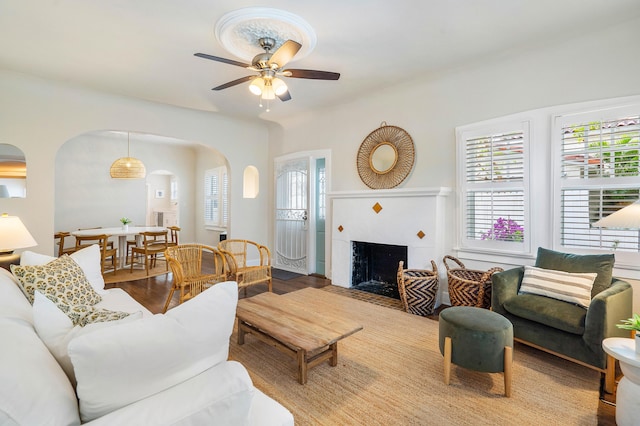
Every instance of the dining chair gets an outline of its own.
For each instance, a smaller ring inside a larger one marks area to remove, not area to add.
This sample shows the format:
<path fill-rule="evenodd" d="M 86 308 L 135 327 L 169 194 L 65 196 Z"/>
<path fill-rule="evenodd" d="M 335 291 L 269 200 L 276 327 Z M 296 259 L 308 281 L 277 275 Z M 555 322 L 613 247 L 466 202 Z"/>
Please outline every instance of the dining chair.
<path fill-rule="evenodd" d="M 199 244 L 186 244 L 182 245 L 171 246 L 166 249 L 165 256 L 173 275 L 173 285 L 166 301 L 163 312 L 166 312 L 172 300 L 175 291 L 179 291 L 179 304 L 194 297 L 215 284 L 226 280 L 225 259 L 221 252 L 210 246 Z"/>
<path fill-rule="evenodd" d="M 64 254 L 70 254 L 76 251 L 75 246 L 71 247 L 65 247 L 65 239 L 71 236 L 70 232 L 61 231 L 54 234 L 54 240 L 57 240 L 56 245 L 58 246 L 57 253 L 58 258 Z"/>
<path fill-rule="evenodd" d="M 99 230 L 103 228 L 103 227 L 99 226 L 101 227 L 78 228 L 78 231 L 91 230 Z M 107 244 L 108 249 L 113 249 L 114 247 L 114 242 L 109 240 L 108 239 Z M 97 233 L 101 231 L 96 231 Z"/>
<path fill-rule="evenodd" d="M 104 276 L 107 259 L 109 259 L 115 276 L 117 269 L 117 248 L 109 248 L 109 236 L 105 234 L 101 234 L 97 235 L 81 236 L 76 236 L 75 252 L 83 248 L 96 244 L 100 247 L 101 259 L 101 271 Z"/>
<path fill-rule="evenodd" d="M 179 245 L 179 241 L 178 234 L 180 230 L 181 232 L 181 228 L 177 226 L 170 226 L 166 228 L 169 230 L 170 236 L 170 240 L 168 243 L 169 246 L 175 246 Z"/>
<path fill-rule="evenodd" d="M 218 244 L 218 248 L 225 257 L 227 272 L 227 279 L 236 281 L 239 289 L 243 288 L 245 297 L 247 287 L 255 284 L 266 283 L 269 292 L 272 292 L 272 281 L 271 258 L 269 249 L 265 246 L 249 240 L 228 239 L 222 241 Z M 247 255 L 248 249 L 255 253 L 259 256 L 259 265 L 247 265 Z"/>
<path fill-rule="evenodd" d="M 168 231 L 152 231 L 139 233 L 142 237 L 142 246 L 135 246 L 131 248 L 131 273 L 133 273 L 134 265 L 139 256 L 143 256 L 145 260 L 145 270 L 148 275 L 150 267 L 155 267 L 158 255 L 164 256 L 164 252 L 168 247 L 168 242 L 167 237 Z M 168 264 L 166 264 L 166 269 L 168 272 Z"/>

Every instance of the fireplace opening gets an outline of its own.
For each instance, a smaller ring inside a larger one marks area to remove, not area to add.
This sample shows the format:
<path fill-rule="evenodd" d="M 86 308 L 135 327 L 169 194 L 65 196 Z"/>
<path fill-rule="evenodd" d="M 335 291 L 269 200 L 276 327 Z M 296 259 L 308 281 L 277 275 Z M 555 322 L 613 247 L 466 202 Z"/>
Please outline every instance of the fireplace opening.
<path fill-rule="evenodd" d="M 399 261 L 404 261 L 405 265 L 407 264 L 407 246 L 390 245 L 356 241 L 352 241 L 352 288 L 398 299 L 400 298 L 397 286 L 397 272 Z"/>

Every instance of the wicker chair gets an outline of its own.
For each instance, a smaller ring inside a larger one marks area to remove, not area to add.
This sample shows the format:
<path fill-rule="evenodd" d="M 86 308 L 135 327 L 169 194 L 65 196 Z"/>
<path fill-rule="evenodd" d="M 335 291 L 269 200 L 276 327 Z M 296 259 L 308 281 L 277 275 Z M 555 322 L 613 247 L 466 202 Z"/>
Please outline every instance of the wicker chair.
<path fill-rule="evenodd" d="M 246 297 L 246 287 L 266 282 L 269 292 L 272 292 L 272 283 L 271 256 L 268 248 L 255 242 L 247 240 L 229 239 L 220 242 L 218 248 L 225 258 L 227 269 L 227 279 L 236 281 L 239 289 L 243 288 Z M 259 253 L 259 265 L 247 265 L 247 249 Z"/>
<path fill-rule="evenodd" d="M 215 284 L 226 280 L 225 263 L 225 257 L 216 249 L 209 246 L 198 244 L 184 244 L 166 248 L 164 255 L 173 274 L 173 284 L 164 307 L 164 312 L 166 312 L 176 290 L 179 291 L 179 304 L 194 297 L 198 294 Z"/>

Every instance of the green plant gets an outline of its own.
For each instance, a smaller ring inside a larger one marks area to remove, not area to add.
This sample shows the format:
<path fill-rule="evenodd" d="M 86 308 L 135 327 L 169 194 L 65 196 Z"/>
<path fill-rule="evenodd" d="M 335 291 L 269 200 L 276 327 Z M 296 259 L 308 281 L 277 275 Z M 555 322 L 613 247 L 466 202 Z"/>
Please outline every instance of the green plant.
<path fill-rule="evenodd" d="M 625 320 L 621 320 L 621 324 L 616 324 L 617 327 L 623 329 L 630 330 L 634 330 L 639 333 L 640 329 L 640 315 L 634 313 L 633 317 Z"/>
<path fill-rule="evenodd" d="M 120 220 L 120 221 L 123 225 L 127 225 L 131 223 L 132 221 L 126 217 L 122 217 Z"/>

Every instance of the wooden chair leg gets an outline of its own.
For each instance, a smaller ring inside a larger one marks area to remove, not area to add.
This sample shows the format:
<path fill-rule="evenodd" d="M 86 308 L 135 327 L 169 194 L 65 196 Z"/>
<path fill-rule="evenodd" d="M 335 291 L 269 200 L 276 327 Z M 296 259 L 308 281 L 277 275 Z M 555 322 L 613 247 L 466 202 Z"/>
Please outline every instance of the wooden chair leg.
<path fill-rule="evenodd" d="M 613 394 L 615 385 L 615 373 L 616 359 L 612 356 L 607 354 L 607 362 L 605 374 L 605 393 Z"/>
<path fill-rule="evenodd" d="M 504 373 L 505 397 L 511 397 L 512 372 L 513 348 L 506 346 L 504 350 Z"/>
<path fill-rule="evenodd" d="M 167 313 L 166 312 L 171 301 L 174 293 L 175 289 L 176 288 L 172 287 L 169 294 L 164 307 L 163 313 Z"/>
<path fill-rule="evenodd" d="M 446 385 L 449 385 L 450 381 L 451 360 L 452 350 L 452 346 L 451 337 L 445 337 L 444 346 L 444 381 Z"/>

